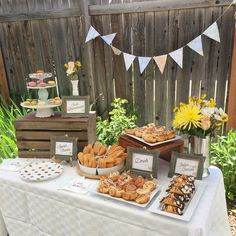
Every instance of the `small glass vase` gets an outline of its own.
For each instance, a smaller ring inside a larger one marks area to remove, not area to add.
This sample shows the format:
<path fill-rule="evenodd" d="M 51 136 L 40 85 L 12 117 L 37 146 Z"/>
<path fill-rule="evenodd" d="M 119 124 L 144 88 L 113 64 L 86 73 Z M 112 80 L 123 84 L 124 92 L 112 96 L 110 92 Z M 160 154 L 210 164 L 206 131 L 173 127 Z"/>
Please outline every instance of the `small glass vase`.
<path fill-rule="evenodd" d="M 191 147 L 191 152 L 196 155 L 201 155 L 205 157 L 206 158 L 204 164 L 203 176 L 201 177 L 208 177 L 210 173 L 209 171 L 210 161 L 210 146 L 211 140 L 210 136 L 206 136 L 205 138 L 201 138 L 196 136 L 193 136 L 193 141 Z"/>
<path fill-rule="evenodd" d="M 72 88 L 72 95 L 75 96 L 79 96 L 78 85 L 79 80 L 71 80 Z"/>

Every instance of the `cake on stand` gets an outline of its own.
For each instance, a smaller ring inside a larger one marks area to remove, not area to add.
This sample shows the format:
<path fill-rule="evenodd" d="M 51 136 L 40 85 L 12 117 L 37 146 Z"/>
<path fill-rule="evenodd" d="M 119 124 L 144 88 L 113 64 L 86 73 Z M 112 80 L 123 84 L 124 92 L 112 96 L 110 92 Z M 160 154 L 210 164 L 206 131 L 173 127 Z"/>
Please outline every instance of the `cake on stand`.
<path fill-rule="evenodd" d="M 35 73 L 29 74 L 29 78 L 36 80 L 36 81 L 37 82 L 33 81 L 27 83 L 27 89 L 31 89 L 38 90 L 38 100 L 34 99 L 28 99 L 24 102 L 20 103 L 22 107 L 32 109 L 36 109 L 36 113 L 35 116 L 38 117 L 44 118 L 45 117 L 49 117 L 53 115 L 53 111 L 52 108 L 61 106 L 61 99 L 58 97 L 48 99 L 49 96 L 48 89 L 56 87 L 56 85 L 55 81 L 49 81 L 45 84 L 44 79 L 50 78 L 52 77 L 52 73 L 37 72 Z"/>

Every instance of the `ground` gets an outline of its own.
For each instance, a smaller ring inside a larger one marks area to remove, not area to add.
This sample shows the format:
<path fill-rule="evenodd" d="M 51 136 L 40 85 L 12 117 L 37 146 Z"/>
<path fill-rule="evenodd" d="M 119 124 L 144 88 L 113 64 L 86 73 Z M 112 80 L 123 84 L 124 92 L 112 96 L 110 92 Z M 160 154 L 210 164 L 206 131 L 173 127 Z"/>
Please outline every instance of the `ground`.
<path fill-rule="evenodd" d="M 236 236 L 236 206 L 235 202 L 234 204 L 228 202 L 228 216 L 230 217 L 228 217 L 231 230 L 232 234 L 232 236 Z"/>

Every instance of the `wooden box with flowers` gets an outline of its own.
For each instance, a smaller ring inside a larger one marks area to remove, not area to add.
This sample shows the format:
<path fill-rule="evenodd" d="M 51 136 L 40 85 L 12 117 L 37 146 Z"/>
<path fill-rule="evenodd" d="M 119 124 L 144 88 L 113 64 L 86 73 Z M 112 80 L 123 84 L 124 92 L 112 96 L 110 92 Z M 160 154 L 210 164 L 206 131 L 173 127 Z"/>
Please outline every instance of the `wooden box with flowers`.
<path fill-rule="evenodd" d="M 180 103 L 178 107 L 174 108 L 174 112 L 175 114 L 173 122 L 173 127 L 186 137 L 189 141 L 189 152 L 194 154 L 201 155 L 206 157 L 204 165 L 204 170 L 203 177 L 208 176 L 208 168 L 210 164 L 210 159 L 209 150 L 211 139 L 215 134 L 217 130 L 220 130 L 224 123 L 228 121 L 228 115 L 224 112 L 222 108 L 218 108 L 214 99 L 210 98 L 208 101 L 205 94 L 200 97 L 193 96 L 189 97 L 189 103 Z"/>
<path fill-rule="evenodd" d="M 94 143 L 96 139 L 96 113 L 90 113 L 89 117 L 79 118 L 63 118 L 60 112 L 56 112 L 53 117 L 42 118 L 44 119 L 35 117 L 35 113 L 30 113 L 27 115 L 16 120 L 14 124 L 16 131 L 17 144 L 19 151 L 18 156 L 23 158 L 50 158 L 50 136 L 62 136 L 67 135 L 70 137 L 74 137 L 78 138 L 78 151 L 83 150 L 84 146 L 90 143 Z"/>

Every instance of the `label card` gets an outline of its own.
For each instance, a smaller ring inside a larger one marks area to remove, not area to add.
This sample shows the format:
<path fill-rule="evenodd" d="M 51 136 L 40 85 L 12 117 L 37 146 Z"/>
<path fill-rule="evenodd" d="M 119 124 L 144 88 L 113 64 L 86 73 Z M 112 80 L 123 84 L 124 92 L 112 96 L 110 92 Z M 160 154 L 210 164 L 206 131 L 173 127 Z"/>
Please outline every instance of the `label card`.
<path fill-rule="evenodd" d="M 85 101 L 81 100 L 77 101 L 67 101 L 67 113 L 71 114 L 72 112 L 72 114 L 75 113 L 85 113 Z"/>
<path fill-rule="evenodd" d="M 192 175 L 192 176 L 197 177 L 197 173 L 199 165 L 199 161 L 193 160 L 187 160 L 180 158 L 178 158 L 176 162 L 176 165 L 175 172 L 179 174 Z"/>
<path fill-rule="evenodd" d="M 62 116 L 65 117 L 88 117 L 89 113 L 89 96 L 65 96 L 63 97 L 62 98 Z"/>
<path fill-rule="evenodd" d="M 60 155 L 71 156 L 73 155 L 73 143 L 69 142 L 71 143 L 61 142 L 56 142 L 55 153 L 56 155 Z"/>
<path fill-rule="evenodd" d="M 181 174 L 194 176 L 197 179 L 201 180 L 202 178 L 203 171 L 204 165 L 205 157 L 201 155 L 193 155 L 182 153 L 172 152 L 171 160 L 170 164 L 170 168 L 169 172 L 168 177 L 172 178 L 174 174 Z"/>
<path fill-rule="evenodd" d="M 132 167 L 135 169 L 147 171 L 152 171 L 153 161 L 153 157 L 152 155 L 148 155 L 136 153 L 133 153 L 132 163 Z"/>
<path fill-rule="evenodd" d="M 158 165 L 159 151 L 155 150 L 149 150 L 142 148 L 136 148 L 128 147 L 127 149 L 128 157 L 126 163 L 126 165 L 129 171 L 137 175 L 141 175 L 145 177 L 152 177 L 157 178 L 157 171 Z"/>
<path fill-rule="evenodd" d="M 55 161 L 64 161 L 62 160 L 70 161 L 72 165 L 72 161 L 76 159 L 77 151 L 77 143 L 78 139 L 73 137 L 63 136 L 52 136 L 50 139 L 50 146 L 51 144 L 50 150 L 51 158 Z"/>

